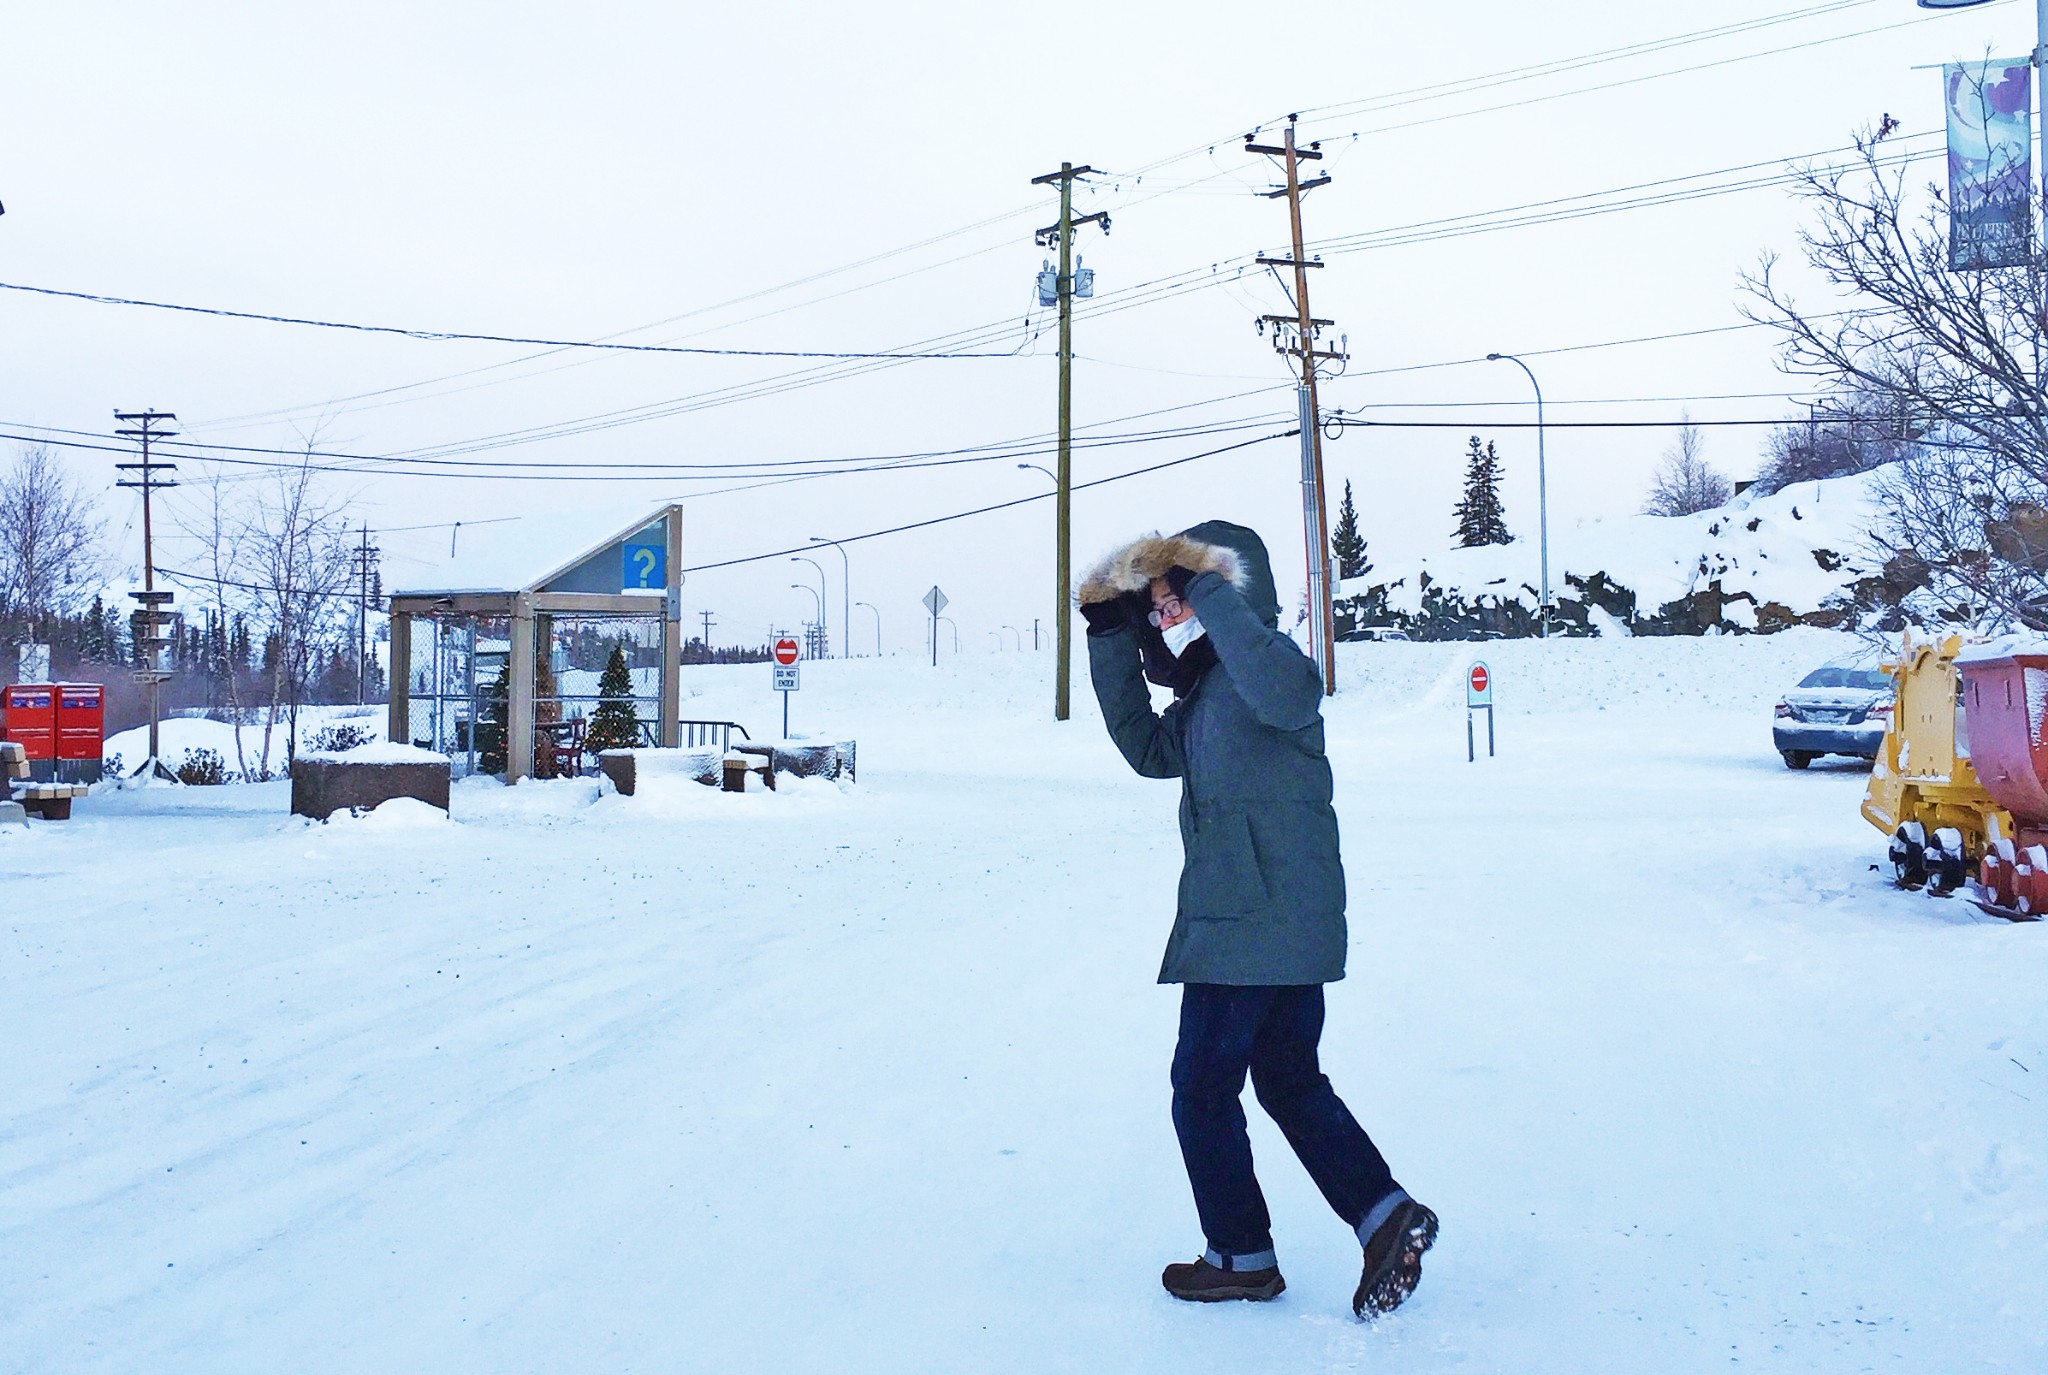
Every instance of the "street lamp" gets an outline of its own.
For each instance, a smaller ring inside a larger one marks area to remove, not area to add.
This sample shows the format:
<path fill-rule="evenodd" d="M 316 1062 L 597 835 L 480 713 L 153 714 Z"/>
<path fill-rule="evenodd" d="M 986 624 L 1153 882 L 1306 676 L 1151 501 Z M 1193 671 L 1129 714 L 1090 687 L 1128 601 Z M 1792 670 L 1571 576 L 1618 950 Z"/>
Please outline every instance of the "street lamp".
<path fill-rule="evenodd" d="M 944 623 L 950 627 L 952 632 L 954 654 L 959 654 L 959 635 L 957 623 L 951 617 L 943 616 L 937 616 L 936 620 Z"/>
<path fill-rule="evenodd" d="M 790 584 L 792 589 L 799 589 L 804 590 L 813 596 L 816 612 L 819 618 L 819 623 L 822 624 L 823 608 L 822 598 L 818 590 L 803 583 Z"/>
<path fill-rule="evenodd" d="M 1547 638 L 1549 618 L 1550 588 L 1548 568 L 1547 521 L 1547 481 L 1545 463 L 1543 409 L 1541 388 L 1532 370 L 1520 358 L 1502 353 L 1489 353 L 1487 361 L 1511 361 L 1522 369 L 1531 382 L 1536 398 L 1539 469 L 1539 538 L 1541 579 L 1539 618 L 1540 636 Z M 2048 0 L 2040 0 L 2041 4 L 2048 5 Z"/>
<path fill-rule="evenodd" d="M 829 628 L 823 611 L 825 591 L 827 587 L 826 576 L 822 567 L 814 560 L 801 556 L 791 556 L 791 560 L 810 564 L 819 574 L 820 582 L 817 592 L 819 599 L 819 624 L 825 633 L 826 652 L 829 657 Z"/>
<path fill-rule="evenodd" d="M 1037 471 L 1045 475 L 1057 485 L 1058 479 L 1056 475 L 1048 469 L 1040 465 L 1028 463 L 1017 463 L 1017 468 L 1021 470 L 1029 469 Z"/>
<path fill-rule="evenodd" d="M 852 657 L 851 645 L 850 588 L 850 562 L 843 547 L 839 541 L 814 536 L 808 537 L 811 542 L 831 544 L 842 556 L 842 657 Z"/>
<path fill-rule="evenodd" d="M 1000 628 L 1018 636 L 1017 648 L 1021 653 L 1021 632 L 1014 627 L 1006 625 Z"/>
<path fill-rule="evenodd" d="M 876 625 L 876 654 L 878 658 L 882 657 L 882 643 L 881 620 L 878 608 L 871 604 L 863 602 L 853 604 L 865 607 L 874 613 Z"/>

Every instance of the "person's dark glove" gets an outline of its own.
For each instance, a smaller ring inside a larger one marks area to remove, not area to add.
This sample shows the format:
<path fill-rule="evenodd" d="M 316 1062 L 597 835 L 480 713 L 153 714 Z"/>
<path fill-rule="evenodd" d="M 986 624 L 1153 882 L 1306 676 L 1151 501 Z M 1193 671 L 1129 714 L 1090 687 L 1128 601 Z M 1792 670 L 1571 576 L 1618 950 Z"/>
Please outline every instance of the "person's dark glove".
<path fill-rule="evenodd" d="M 1195 573 L 1189 569 L 1176 565 L 1166 570 L 1163 576 L 1175 597 L 1185 601 L 1188 585 Z"/>
<path fill-rule="evenodd" d="M 1089 634 L 1106 635 L 1122 628 L 1128 623 L 1128 608 L 1124 598 L 1120 596 L 1109 600 L 1081 604 L 1080 609 L 1087 623 Z"/>

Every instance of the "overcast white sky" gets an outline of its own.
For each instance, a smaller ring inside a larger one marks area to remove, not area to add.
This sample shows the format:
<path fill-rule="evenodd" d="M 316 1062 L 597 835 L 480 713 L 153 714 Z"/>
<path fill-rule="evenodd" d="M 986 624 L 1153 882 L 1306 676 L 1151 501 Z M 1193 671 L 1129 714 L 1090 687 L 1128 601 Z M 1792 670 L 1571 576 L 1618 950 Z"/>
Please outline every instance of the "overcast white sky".
<path fill-rule="evenodd" d="M 114 408 L 170 409 L 195 441 L 531 464 L 720 464 L 873 459 L 1049 434 L 1056 421 L 1052 313 L 1032 309 L 1033 229 L 1056 218 L 1056 197 L 1028 182 L 1066 159 L 1104 169 L 1080 205 L 1113 213 L 1113 234 L 1079 239 L 1099 300 L 1076 321 L 1075 421 L 1107 431 L 1292 417 L 1288 374 L 1250 321 L 1288 306 L 1275 284 L 1238 264 L 1285 244 L 1286 212 L 1241 136 L 1299 110 L 1335 181 L 1305 202 L 1312 243 L 1763 163 L 1686 188 L 1769 173 L 1785 160 L 1837 149 L 1888 111 L 1938 151 L 1939 60 L 2030 51 L 2034 7 L 2009 1 L 1942 16 L 1900 0 L 1833 3 L 1306 4 L 1278 12 L 1207 3 L 1064 6 L 551 4 L 151 5 L 75 2 L 14 8 L 6 23 L 0 282 L 415 329 L 740 348 L 894 350 L 955 334 L 998 359 L 910 362 L 769 390 L 760 384 L 819 366 L 805 361 L 579 353 L 316 330 L 0 292 L 7 434 L 39 426 L 106 435 Z M 1809 384 L 1780 374 L 1765 330 L 1548 354 L 1544 351 L 1738 324 L 1736 274 L 1768 250 L 1794 254 L 1800 206 L 1777 187 L 1326 255 L 1312 304 L 1350 337 L 1350 370 L 1324 387 L 1325 406 L 1460 423 L 1458 430 L 1351 431 L 1325 448 L 1333 489 L 1350 479 L 1377 559 L 1447 544 L 1467 433 L 1490 435 L 1509 460 L 1508 520 L 1535 556 L 1534 436 L 1487 423 L 1530 419 L 1526 379 L 1508 364 L 1415 367 L 1520 352 L 1542 378 L 1551 420 L 1777 417 Z M 500 470 L 336 475 L 374 529 L 500 517 L 550 565 L 569 529 L 621 524 L 671 498 L 687 502 L 688 563 L 716 562 L 1029 495 L 1049 484 L 1005 459 L 775 484 L 682 470 L 631 480 L 522 480 Z M 990 628 L 1050 618 L 1050 502 L 852 545 L 853 598 L 880 606 L 889 648 L 917 644 L 921 593 L 942 583 L 968 648 L 994 649 Z M 1076 564 L 1130 533 L 1225 515 L 1264 532 L 1286 587 L 1300 582 L 1297 453 L 1279 440 L 1077 495 Z M 1549 433 L 1551 527 L 1635 508 L 1668 432 L 1555 430 Z M 752 640 L 809 614 L 808 567 L 781 558 L 690 575 L 684 604 L 718 613 L 716 640 Z M 1078 452 L 1082 482 L 1268 432 L 1256 429 Z M 447 530 L 382 534 L 387 587 L 444 584 Z M 122 567 L 140 560 L 133 496 L 110 488 L 116 455 L 75 448 L 65 458 L 104 498 Z M 1792 20 L 1524 79 L 1468 80 L 1789 13 Z M 1709 460 L 1747 477 L 1763 431 L 1711 430 Z M 1188 291 L 1118 295 L 1193 270 Z M 831 623 L 841 619 L 838 557 L 828 554 Z"/>

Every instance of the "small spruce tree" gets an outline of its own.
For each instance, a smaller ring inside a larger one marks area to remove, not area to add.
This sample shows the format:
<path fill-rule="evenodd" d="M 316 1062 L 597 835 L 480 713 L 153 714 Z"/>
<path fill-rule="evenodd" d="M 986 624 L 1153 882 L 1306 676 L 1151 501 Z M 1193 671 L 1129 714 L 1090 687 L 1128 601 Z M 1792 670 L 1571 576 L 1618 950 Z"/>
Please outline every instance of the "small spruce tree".
<path fill-rule="evenodd" d="M 507 721 L 509 714 L 510 665 L 508 657 L 487 692 L 473 730 L 479 770 L 484 773 L 501 775 L 507 773 L 508 759 Z"/>
<path fill-rule="evenodd" d="M 1367 557 L 1366 542 L 1359 532 L 1357 518 L 1350 481 L 1346 479 L 1338 523 L 1332 535 L 1332 548 L 1338 579 L 1347 580 L 1365 576 L 1372 569 Z"/>
<path fill-rule="evenodd" d="M 1491 441 L 1484 443 L 1475 435 L 1470 438 L 1463 500 L 1454 508 L 1458 523 L 1456 533 L 1459 546 L 1468 548 L 1513 542 L 1505 523 L 1499 492 L 1499 462 Z"/>
<path fill-rule="evenodd" d="M 599 680 L 599 702 L 586 730 L 586 748 L 593 753 L 609 749 L 630 749 L 638 743 L 638 720 L 632 696 L 632 680 L 622 648 L 615 643 Z"/>

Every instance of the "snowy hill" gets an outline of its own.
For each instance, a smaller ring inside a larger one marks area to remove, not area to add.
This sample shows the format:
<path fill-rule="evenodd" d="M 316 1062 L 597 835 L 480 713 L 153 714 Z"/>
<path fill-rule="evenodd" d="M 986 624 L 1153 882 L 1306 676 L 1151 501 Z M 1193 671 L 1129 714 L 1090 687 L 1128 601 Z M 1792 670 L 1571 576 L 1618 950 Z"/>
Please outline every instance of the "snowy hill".
<path fill-rule="evenodd" d="M 1865 535 L 1874 512 L 1873 486 L 1885 469 L 1869 473 L 1799 484 L 1767 496 L 1742 495 L 1720 509 L 1684 517 L 1631 516 L 1577 521 L 1551 530 L 1550 569 L 1553 598 L 1563 605 L 1588 599 L 1573 583 L 1604 575 L 1605 582 L 1634 595 L 1634 609 L 1644 616 L 1718 589 L 1700 627 L 1718 622 L 1732 629 L 1776 629 L 1793 617 L 1827 616 L 1829 602 L 1846 600 L 1856 580 L 1870 575 Z M 1343 584 L 1348 597 L 1383 589 L 1385 610 L 1405 618 L 1424 614 L 1426 589 L 1469 603 L 1518 603 L 1534 611 L 1540 583 L 1539 545 L 1532 534 L 1510 544 L 1448 550 L 1395 566 L 1377 565 L 1368 576 Z M 1758 610 L 1776 607 L 1759 626 Z"/>

